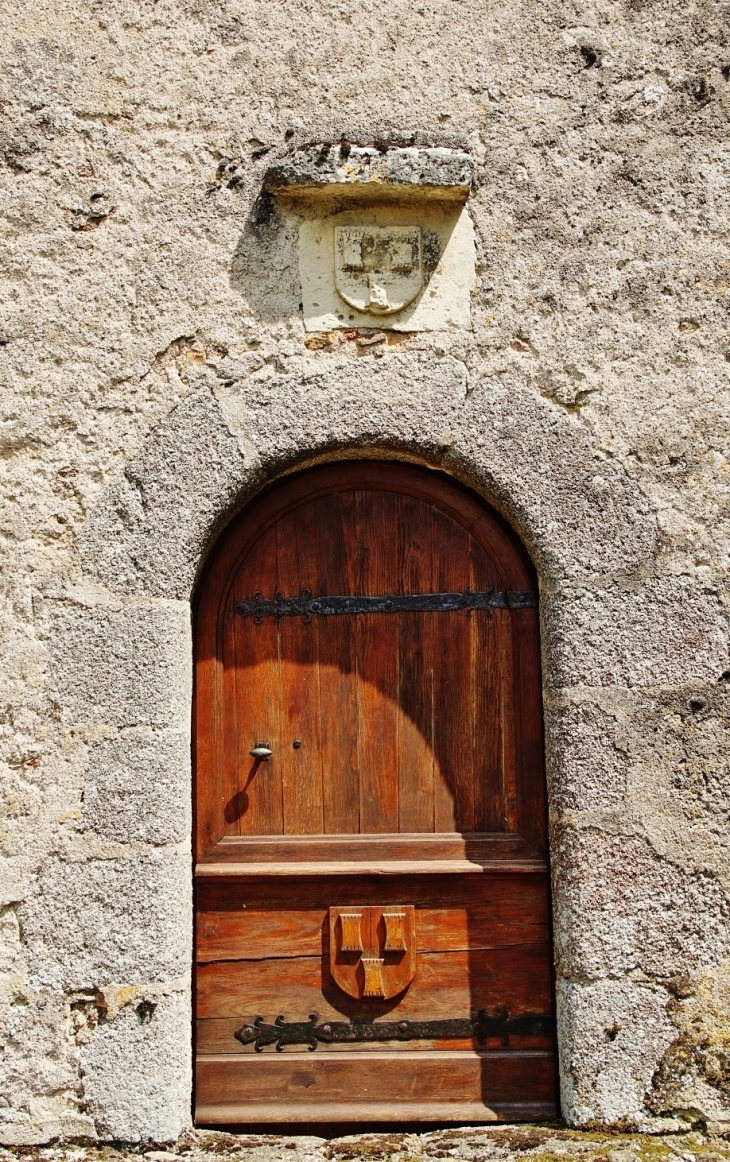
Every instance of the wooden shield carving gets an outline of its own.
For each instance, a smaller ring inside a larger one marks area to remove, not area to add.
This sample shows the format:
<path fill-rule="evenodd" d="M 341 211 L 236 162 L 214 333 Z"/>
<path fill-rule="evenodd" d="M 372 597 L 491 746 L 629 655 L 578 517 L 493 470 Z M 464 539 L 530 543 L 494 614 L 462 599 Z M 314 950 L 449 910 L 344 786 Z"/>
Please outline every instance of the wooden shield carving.
<path fill-rule="evenodd" d="M 412 905 L 329 907 L 330 963 L 331 975 L 339 987 L 350 996 L 357 999 L 390 999 L 405 990 L 416 975 L 416 938 L 415 909 Z"/>

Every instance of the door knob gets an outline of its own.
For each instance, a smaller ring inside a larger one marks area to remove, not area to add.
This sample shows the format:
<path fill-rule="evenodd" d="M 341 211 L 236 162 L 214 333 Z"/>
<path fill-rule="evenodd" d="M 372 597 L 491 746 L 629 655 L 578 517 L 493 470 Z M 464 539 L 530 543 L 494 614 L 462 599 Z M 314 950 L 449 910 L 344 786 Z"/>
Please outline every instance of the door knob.
<path fill-rule="evenodd" d="M 262 744 L 257 744 L 253 749 L 249 751 L 249 754 L 257 760 L 263 761 L 267 761 L 273 753 L 272 750 Z"/>

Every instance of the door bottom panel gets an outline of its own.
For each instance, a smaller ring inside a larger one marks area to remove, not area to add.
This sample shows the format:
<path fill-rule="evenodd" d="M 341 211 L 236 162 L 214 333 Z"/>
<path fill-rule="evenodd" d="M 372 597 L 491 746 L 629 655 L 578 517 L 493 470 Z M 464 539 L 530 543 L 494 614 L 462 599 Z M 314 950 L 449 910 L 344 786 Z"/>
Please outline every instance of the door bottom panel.
<path fill-rule="evenodd" d="M 415 1121 L 477 1121 L 534 1120 L 557 1116 L 553 1053 L 540 1051 L 443 1052 L 432 1056 L 419 1052 L 318 1053 L 314 1057 L 297 1052 L 278 1055 L 199 1055 L 196 1062 L 196 1123 L 201 1124 L 223 1124 L 280 1122 Z"/>
<path fill-rule="evenodd" d="M 475 1103 L 442 1103 L 428 1102 L 388 1104 L 370 1103 L 335 1103 L 321 1102 L 314 1106 L 301 1105 L 244 1103 L 228 1105 L 197 1105 L 195 1112 L 195 1126 L 220 1125 L 234 1126 L 239 1125 L 314 1123 L 318 1124 L 381 1123 L 447 1123 L 470 1124 L 486 1122 L 537 1122 L 554 1120 L 557 1116 L 555 1103 L 495 1104 L 491 1107 Z"/>

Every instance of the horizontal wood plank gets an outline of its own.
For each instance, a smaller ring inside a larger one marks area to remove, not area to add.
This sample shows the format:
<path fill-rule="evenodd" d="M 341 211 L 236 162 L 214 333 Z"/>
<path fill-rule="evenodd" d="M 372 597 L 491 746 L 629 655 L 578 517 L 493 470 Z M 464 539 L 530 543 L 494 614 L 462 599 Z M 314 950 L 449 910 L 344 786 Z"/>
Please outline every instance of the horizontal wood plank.
<path fill-rule="evenodd" d="M 226 863 L 204 862 L 195 865 L 195 879 L 227 877 L 268 876 L 302 876 L 327 875 L 350 876 L 376 875 L 381 877 L 392 876 L 487 874 L 499 875 L 505 872 L 516 874 L 534 874 L 545 870 L 545 860 L 506 859 L 502 860 L 485 861 L 480 864 L 464 860 L 441 861 L 437 860 L 411 861 L 368 861 L 365 865 L 352 861 L 330 861 L 314 862 L 306 861 Z"/>
<path fill-rule="evenodd" d="M 413 1115 L 419 1120 L 433 1120 L 435 1112 L 429 1112 L 430 1101 L 442 1109 L 455 1105 L 491 1110 L 498 1105 L 554 1108 L 554 1066 L 552 1052 L 451 1052 L 436 1054 L 409 1052 L 395 1055 L 384 1052 L 348 1055 L 329 1053 L 259 1055 L 255 1056 L 198 1056 L 196 1063 L 196 1117 L 201 1121 L 216 1119 L 214 1109 L 238 1107 L 241 1113 L 230 1120 L 256 1121 L 252 1107 L 266 1107 L 279 1113 L 270 1120 L 282 1120 L 285 1115 L 293 1120 L 312 1120 L 311 1112 L 317 1112 L 321 1121 L 323 1105 L 357 1107 L 359 1119 L 375 1118 L 371 1107 L 399 1109 L 404 1119 L 404 1105 L 419 1112 Z"/>
<path fill-rule="evenodd" d="M 478 863 L 483 860 L 528 857 L 535 854 L 522 836 L 516 833 L 441 833 L 423 832 L 410 834 L 386 833 L 370 835 L 337 834 L 317 836 L 307 835 L 225 836 L 218 842 L 203 862 L 280 862 L 292 859 L 296 861 L 342 860 L 351 861 L 421 859 L 458 860 Z"/>
<path fill-rule="evenodd" d="M 328 908 L 315 903 L 310 909 L 270 908 L 242 905 L 233 899 L 227 908 L 205 907 L 218 901 L 200 900 L 196 921 L 196 959 L 199 964 L 218 960 L 259 959 L 300 956 L 317 956 L 329 949 Z M 508 898 L 488 899 L 479 904 L 434 907 L 416 910 L 416 947 L 419 952 L 453 951 L 506 947 L 518 944 L 548 944 L 549 933 L 543 892 L 525 900 L 512 891 Z"/>
<path fill-rule="evenodd" d="M 201 911 L 236 911 L 250 908 L 301 911 L 324 909 L 330 906 L 369 904 L 374 906 L 410 903 L 415 905 L 422 919 L 425 911 L 454 907 L 464 907 L 470 910 L 486 908 L 492 921 L 511 920 L 516 924 L 548 921 L 547 875 L 542 869 L 529 876 L 504 872 L 487 880 L 478 875 L 464 875 L 457 882 L 450 876 L 419 877 L 395 876 L 385 879 L 364 874 L 358 878 L 317 875 L 310 877 L 272 878 L 263 876 L 200 881 L 196 887 L 196 907 Z"/>
<path fill-rule="evenodd" d="M 316 1012 L 320 1020 L 337 1019 L 338 1015 L 371 1019 L 393 1012 L 394 1017 L 425 1020 L 468 1016 L 482 1008 L 492 1011 L 504 1006 L 513 1014 L 552 1011 L 549 959 L 545 945 L 524 945 L 494 950 L 418 954 L 416 977 L 404 994 L 392 1001 L 358 1000 L 345 994 L 331 979 L 328 957 L 219 962 L 198 966 L 196 974 L 198 1017 L 241 1017 L 242 1023 L 261 1015 L 269 1021 L 282 1013 L 287 1020 L 301 1020 Z"/>
<path fill-rule="evenodd" d="M 222 1104 L 196 1104 L 195 1124 L 199 1126 L 214 1125 L 237 1126 L 308 1124 L 306 1125 L 345 1125 L 353 1123 L 444 1123 L 467 1124 L 502 1122 L 537 1122 L 554 1120 L 558 1114 L 556 1102 L 494 1103 L 489 1108 L 482 1103 L 425 1101 L 396 1103 L 370 1102 L 365 1105 L 361 1103 L 340 1103 L 319 1101 L 313 1106 L 248 1102 L 244 1100 L 238 1103 Z"/>

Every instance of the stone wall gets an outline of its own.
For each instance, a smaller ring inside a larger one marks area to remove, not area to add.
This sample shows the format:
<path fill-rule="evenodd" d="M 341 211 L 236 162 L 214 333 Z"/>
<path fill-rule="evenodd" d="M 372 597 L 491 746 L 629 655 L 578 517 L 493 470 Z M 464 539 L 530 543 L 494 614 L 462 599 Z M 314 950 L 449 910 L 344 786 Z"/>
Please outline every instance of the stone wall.
<path fill-rule="evenodd" d="M 190 596 L 208 547 L 229 515 L 277 473 L 322 459 L 365 454 L 408 458 L 441 468 L 474 487 L 509 518 L 526 543 L 540 572 L 563 1113 L 570 1122 L 665 1129 L 730 1122 L 730 817 L 727 620 L 730 251 L 727 244 L 730 59 L 727 3 L 432 0 L 338 0 L 90 0 L 82 5 L 6 0 L 0 81 L 2 468 L 4 550 L 0 1023 L 3 1037 L 0 1140 L 13 1145 L 76 1136 L 169 1141 L 190 1123 Z M 356 332 L 306 333 L 300 310 L 296 212 L 263 189 L 265 175 L 300 145 L 347 142 L 467 149 L 477 165 L 469 206 L 478 248 L 471 328 L 393 335 L 371 346 Z"/>

